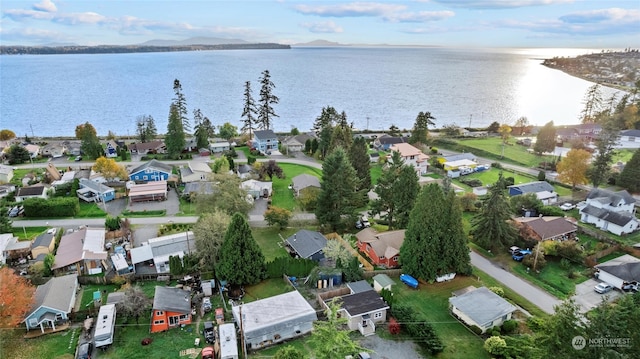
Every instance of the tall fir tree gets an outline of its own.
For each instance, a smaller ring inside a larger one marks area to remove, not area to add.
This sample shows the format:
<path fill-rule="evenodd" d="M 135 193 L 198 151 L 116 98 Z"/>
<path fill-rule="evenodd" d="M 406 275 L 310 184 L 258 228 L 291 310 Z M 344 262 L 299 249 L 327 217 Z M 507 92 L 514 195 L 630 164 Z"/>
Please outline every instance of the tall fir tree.
<path fill-rule="evenodd" d="M 255 284 L 259 282 L 264 278 L 266 271 L 265 258 L 259 246 L 253 237 L 251 230 L 244 216 L 239 213 L 235 213 L 232 217 L 219 252 L 219 261 L 217 265 L 217 273 L 221 279 L 226 279 L 229 283 L 238 285 L 249 284 Z"/>
<path fill-rule="evenodd" d="M 200 109 L 195 109 L 193 114 L 194 122 L 194 136 L 195 136 L 198 148 L 208 148 L 209 144 L 209 138 L 215 136 L 215 130 L 211 122 L 207 117 L 203 115 Z"/>
<path fill-rule="evenodd" d="M 600 84 L 594 84 L 588 88 L 583 101 L 584 107 L 580 115 L 580 119 L 583 124 L 596 122 L 599 114 L 602 111 L 604 102 L 600 88 Z"/>
<path fill-rule="evenodd" d="M 255 116 L 257 112 L 255 101 L 253 97 L 252 92 L 250 81 L 245 81 L 244 100 L 244 105 L 242 115 L 242 122 L 241 133 L 246 134 L 247 133 L 251 139 L 255 124 L 258 122 Z"/>
<path fill-rule="evenodd" d="M 356 170 L 356 175 L 359 180 L 356 190 L 358 193 L 361 200 L 360 205 L 365 205 L 368 200 L 368 193 L 371 188 L 371 175 L 370 164 L 366 141 L 363 137 L 356 137 L 354 140 L 349 150 L 349 159 L 352 166 Z"/>
<path fill-rule="evenodd" d="M 318 196 L 315 214 L 320 225 L 324 226 L 332 231 L 336 231 L 345 228 L 345 216 L 350 222 L 355 216 L 356 206 L 358 202 L 356 189 L 359 181 L 356 176 L 356 172 L 349 162 L 348 158 L 343 148 L 337 148 L 330 154 L 326 158 L 322 166 L 323 170 L 320 194 Z"/>
<path fill-rule="evenodd" d="M 510 221 L 512 211 L 505 190 L 505 180 L 500 172 L 498 181 L 489 188 L 489 192 L 482 200 L 482 205 L 480 210 L 472 219 L 472 227 L 471 232 L 477 244 L 486 249 L 498 249 L 510 246 L 517 237 L 517 231 Z"/>
<path fill-rule="evenodd" d="M 632 193 L 640 193 L 640 149 L 636 149 L 634 153 L 630 160 L 626 163 L 624 168 L 619 177 L 618 183 L 617 184 Z"/>
<path fill-rule="evenodd" d="M 271 129 L 272 125 L 273 117 L 279 117 L 272 106 L 279 103 L 279 98 L 272 93 L 275 86 L 271 80 L 270 71 L 266 70 L 262 72 L 262 76 L 260 79 L 261 86 L 258 113 L 258 121 L 259 127 L 265 130 Z"/>
<path fill-rule="evenodd" d="M 167 128 L 167 132 L 165 140 L 165 145 L 168 153 L 171 157 L 175 157 L 182 153 L 186 143 L 185 134 L 183 127 L 183 123 L 178 112 L 178 108 L 173 104 L 171 104 Z"/>
<path fill-rule="evenodd" d="M 434 120 L 435 119 L 428 110 L 427 112 L 420 112 L 416 118 L 411 134 L 408 141 L 411 144 L 426 144 L 428 135 L 428 126 L 435 126 Z"/>
<path fill-rule="evenodd" d="M 397 228 L 395 224 L 396 204 L 394 191 L 396 190 L 395 184 L 400 174 L 400 169 L 404 164 L 404 162 L 398 151 L 393 151 L 391 160 L 387 162 L 386 166 L 383 170 L 381 175 L 378 180 L 377 184 L 374 188 L 374 192 L 377 194 L 377 198 L 372 202 L 371 211 L 373 215 L 379 215 L 386 220 L 390 229 Z"/>
<path fill-rule="evenodd" d="M 410 214 L 414 206 L 418 194 L 420 190 L 419 179 L 417 174 L 413 166 L 405 164 L 400 168 L 398 177 L 395 180 L 392 187 L 393 188 L 392 193 L 395 210 L 395 219 L 394 228 L 408 228 L 410 218 Z"/>
<path fill-rule="evenodd" d="M 618 144 L 619 136 L 619 129 L 614 121 L 609 118 L 601 123 L 602 125 L 602 130 L 594 141 L 595 142 L 596 152 L 595 158 L 589 171 L 588 175 L 594 187 L 598 187 L 605 182 L 610 173 L 610 165 L 616 152 L 614 147 Z"/>
<path fill-rule="evenodd" d="M 336 110 L 332 106 L 323 107 L 321 114 L 314 122 L 314 129 L 318 136 L 318 143 L 317 150 L 321 159 L 324 159 L 328 153 L 330 148 L 334 127 L 339 121 L 340 116 Z"/>
<path fill-rule="evenodd" d="M 411 213 L 408 227 L 405 233 L 405 239 L 400 251 L 400 259 L 403 267 L 403 271 L 416 277 L 429 281 L 434 281 L 438 276 L 450 273 L 469 273 L 470 266 L 466 239 L 462 227 L 462 215 L 456 200 L 451 201 L 452 197 L 444 192 L 441 187 L 436 184 L 431 184 L 422 188 Z"/>
<path fill-rule="evenodd" d="M 177 79 L 174 80 L 173 88 L 175 95 L 173 99 L 173 104 L 175 105 L 177 113 L 182 123 L 183 131 L 187 134 L 191 129 L 188 117 L 187 118 L 188 113 L 186 99 L 182 91 L 182 87 L 180 81 Z"/>

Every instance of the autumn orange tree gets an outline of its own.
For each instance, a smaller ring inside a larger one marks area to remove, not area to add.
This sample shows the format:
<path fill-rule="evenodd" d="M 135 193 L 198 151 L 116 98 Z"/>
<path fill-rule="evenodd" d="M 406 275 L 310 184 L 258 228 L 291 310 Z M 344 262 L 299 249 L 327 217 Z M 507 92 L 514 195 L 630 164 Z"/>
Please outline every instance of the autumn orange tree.
<path fill-rule="evenodd" d="M 512 128 L 507 124 L 503 124 L 499 126 L 498 132 L 501 136 L 502 139 L 505 144 L 507 141 L 510 137 L 512 130 Z"/>
<path fill-rule="evenodd" d="M 558 173 L 558 179 L 562 182 L 571 184 L 573 190 L 579 184 L 584 184 L 588 183 L 587 172 L 591 155 L 588 151 L 581 149 L 572 149 L 567 154 L 557 165 L 556 169 Z"/>
<path fill-rule="evenodd" d="M 114 159 L 110 159 L 103 156 L 97 159 L 93 167 L 93 171 L 100 173 L 108 180 L 118 178 L 122 180 L 126 180 L 128 178 L 128 174 L 124 166 L 118 164 Z"/>
<path fill-rule="evenodd" d="M 15 274 L 13 270 L 7 267 L 0 268 L 0 328 L 10 328 L 15 326 L 23 320 L 25 315 L 32 305 L 35 291 L 34 287 L 28 283 L 26 279 Z"/>

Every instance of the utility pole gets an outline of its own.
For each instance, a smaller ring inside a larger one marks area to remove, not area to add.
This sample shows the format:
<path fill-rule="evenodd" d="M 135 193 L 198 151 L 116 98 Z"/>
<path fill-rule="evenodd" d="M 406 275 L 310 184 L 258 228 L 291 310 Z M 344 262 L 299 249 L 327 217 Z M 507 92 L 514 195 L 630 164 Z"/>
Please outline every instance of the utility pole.
<path fill-rule="evenodd" d="M 472 118 L 473 114 L 470 114 L 469 119 L 469 130 L 471 130 L 471 126 Z"/>
<path fill-rule="evenodd" d="M 367 120 L 366 127 L 367 132 L 369 129 L 369 118 L 367 115 L 366 120 Z"/>

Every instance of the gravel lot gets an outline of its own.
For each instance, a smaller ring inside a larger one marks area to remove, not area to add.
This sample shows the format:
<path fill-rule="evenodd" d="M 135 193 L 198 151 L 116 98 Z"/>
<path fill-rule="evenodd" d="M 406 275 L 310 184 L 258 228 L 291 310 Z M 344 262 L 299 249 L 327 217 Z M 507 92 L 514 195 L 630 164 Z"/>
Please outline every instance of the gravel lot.
<path fill-rule="evenodd" d="M 377 335 L 371 335 L 360 340 L 360 345 L 373 351 L 371 354 L 371 359 L 415 359 L 424 358 L 417 352 L 417 347 L 413 342 L 407 341 L 399 341 L 389 340 L 381 338 Z"/>

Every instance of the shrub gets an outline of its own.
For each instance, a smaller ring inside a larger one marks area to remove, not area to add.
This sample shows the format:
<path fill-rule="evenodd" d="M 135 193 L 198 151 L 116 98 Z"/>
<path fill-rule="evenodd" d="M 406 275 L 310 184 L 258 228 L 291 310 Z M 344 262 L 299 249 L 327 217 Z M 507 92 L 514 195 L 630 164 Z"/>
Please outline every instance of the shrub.
<path fill-rule="evenodd" d="M 533 316 L 528 318 L 527 317 L 526 323 L 529 329 L 530 329 L 535 332 L 537 332 L 541 330 L 544 326 L 545 322 L 543 318 Z"/>
<path fill-rule="evenodd" d="M 395 335 L 399 334 L 401 329 L 400 325 L 395 318 L 391 317 L 389 321 L 388 327 L 390 334 Z"/>
<path fill-rule="evenodd" d="M 567 275 L 568 278 L 570 279 L 574 279 L 578 278 L 580 274 L 578 272 L 574 271 L 569 271 Z"/>
<path fill-rule="evenodd" d="M 438 149 L 435 147 L 431 147 L 431 150 L 430 148 L 431 153 L 435 155 L 436 154 L 438 154 Z"/>
<path fill-rule="evenodd" d="M 503 168 L 502 164 L 498 162 L 495 162 L 491 164 L 491 167 L 498 169 L 502 169 Z"/>
<path fill-rule="evenodd" d="M 247 161 L 249 165 L 251 165 L 256 162 L 256 157 L 251 155 L 249 157 L 248 155 Z"/>
<path fill-rule="evenodd" d="M 504 297 L 504 290 L 503 288 L 498 286 L 496 286 L 488 288 L 494 293 L 501 297 Z"/>
<path fill-rule="evenodd" d="M 541 169 L 538 173 L 537 177 L 538 181 L 545 181 L 546 179 L 546 172 L 542 170 Z"/>
<path fill-rule="evenodd" d="M 108 215 L 105 221 L 105 226 L 108 230 L 112 231 L 117 230 L 121 228 L 121 221 L 120 217 L 113 217 Z"/>
<path fill-rule="evenodd" d="M 571 264 L 568 259 L 564 258 L 562 258 L 559 263 L 560 268 L 566 270 L 568 270 L 571 266 Z"/>
<path fill-rule="evenodd" d="M 502 356 L 505 352 L 507 345 L 504 339 L 499 336 L 492 336 L 486 340 L 484 344 L 484 348 L 489 354 L 498 356 Z"/>
<path fill-rule="evenodd" d="M 464 178 L 459 181 L 471 187 L 480 187 L 483 185 L 481 181 L 478 179 L 474 179 Z"/>
<path fill-rule="evenodd" d="M 515 181 L 514 177 L 507 177 L 503 180 L 505 180 L 505 186 L 509 186 L 514 185 Z"/>
<path fill-rule="evenodd" d="M 481 335 L 482 333 L 482 329 L 475 325 L 471 325 L 470 327 L 471 331 L 478 335 Z"/>
<path fill-rule="evenodd" d="M 513 333 L 517 329 L 518 323 L 517 321 L 513 320 L 508 320 L 503 323 L 501 330 L 502 333 L 507 334 Z"/>
<path fill-rule="evenodd" d="M 499 337 L 501 333 L 501 328 L 496 326 L 491 329 L 491 335 L 494 337 Z"/>

